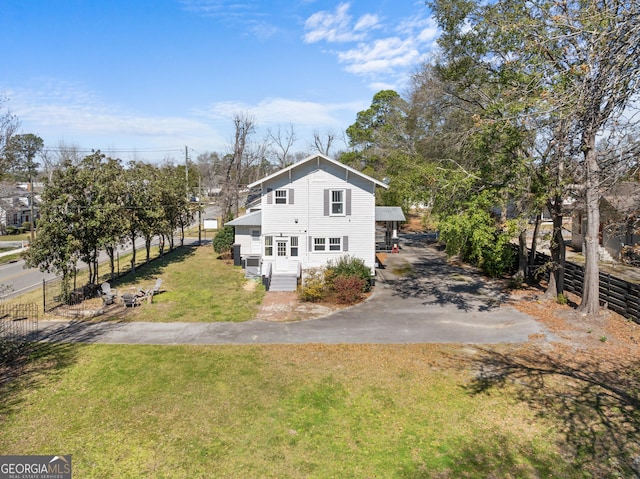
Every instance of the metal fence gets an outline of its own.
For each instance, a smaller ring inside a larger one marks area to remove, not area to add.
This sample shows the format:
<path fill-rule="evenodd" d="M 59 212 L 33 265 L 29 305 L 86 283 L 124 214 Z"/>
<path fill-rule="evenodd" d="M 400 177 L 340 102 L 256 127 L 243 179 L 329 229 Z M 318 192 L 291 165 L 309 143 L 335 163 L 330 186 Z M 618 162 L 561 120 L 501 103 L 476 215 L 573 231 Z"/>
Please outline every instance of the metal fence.
<path fill-rule="evenodd" d="M 640 285 L 632 283 L 614 276 L 608 273 L 600 272 L 599 277 L 600 286 L 599 291 L 599 297 L 600 303 L 609 309 L 618 313 L 640 324 Z M 565 266 L 564 285 L 566 290 L 577 295 L 582 296 L 584 279 L 584 266 L 566 261 Z M 551 261 L 550 256 L 542 253 L 536 253 L 534 264 L 535 271 Z M 548 272 L 544 276 L 547 280 L 549 276 Z"/>
<path fill-rule="evenodd" d="M 84 300 L 93 297 L 96 293 L 96 289 L 85 286 L 81 287 L 77 287 L 75 277 L 69 281 L 69 283 L 65 285 L 61 276 L 48 280 L 43 280 L 42 290 L 43 292 L 43 310 L 46 314 L 57 308 L 64 306 L 73 309 L 73 307 L 80 305 Z"/>
<path fill-rule="evenodd" d="M 33 341 L 37 340 L 38 332 L 38 305 L 34 303 L 28 303 L 26 304 L 0 304 L 0 363 L 5 363 L 12 360 L 23 352 Z"/>

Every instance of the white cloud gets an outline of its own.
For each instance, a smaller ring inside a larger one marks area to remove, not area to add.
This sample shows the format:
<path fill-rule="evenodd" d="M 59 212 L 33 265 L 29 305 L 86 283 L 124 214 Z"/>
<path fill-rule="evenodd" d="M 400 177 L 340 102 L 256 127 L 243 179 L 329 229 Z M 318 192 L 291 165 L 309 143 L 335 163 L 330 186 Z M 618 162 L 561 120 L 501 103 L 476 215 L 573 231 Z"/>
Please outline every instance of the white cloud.
<path fill-rule="evenodd" d="M 111 145 L 118 145 L 118 148 L 145 148 L 181 144 L 197 145 L 202 147 L 206 144 L 224 144 L 223 135 L 206 123 L 196 119 L 178 116 L 150 116 L 133 112 L 121 107 L 108 105 L 80 86 L 53 80 L 40 81 L 38 88 L 14 88 L 7 92 L 11 99 L 12 111 L 20 118 L 23 130 L 41 136 L 49 147 L 55 146 L 59 141 L 64 140 L 83 147 L 109 150 Z"/>
<path fill-rule="evenodd" d="M 341 62 L 347 64 L 346 70 L 352 73 L 360 75 L 381 74 L 390 74 L 399 69 L 405 69 L 419 62 L 421 56 L 419 52 L 416 48 L 415 42 L 411 39 L 402 40 L 396 37 L 377 40 L 371 45 L 367 44 L 360 44 L 357 48 L 338 53 L 338 57 Z"/>
<path fill-rule="evenodd" d="M 239 113 L 246 113 L 255 118 L 258 125 L 268 127 L 274 125 L 291 123 L 308 127 L 317 127 L 321 125 L 329 127 L 339 127 L 343 126 L 342 118 L 346 113 L 355 117 L 355 113 L 364 107 L 360 102 L 354 102 L 330 104 L 293 100 L 282 98 L 268 98 L 254 105 L 241 102 L 222 102 L 211 105 L 208 109 L 198 113 L 213 120 L 230 119 Z"/>
<path fill-rule="evenodd" d="M 330 52 L 336 56 L 346 71 L 355 75 L 366 77 L 371 80 L 370 87 L 374 88 L 379 85 L 384 85 L 388 88 L 398 87 L 406 83 L 409 74 L 418 65 L 423 62 L 436 47 L 436 40 L 439 32 L 434 18 L 425 16 L 423 6 L 415 7 L 422 9 L 414 16 L 402 19 L 394 25 L 385 25 L 378 15 L 368 14 L 362 15 L 354 25 L 349 14 L 350 3 L 341 3 L 334 12 L 321 11 L 310 16 L 305 24 L 306 33 L 304 38 L 307 43 L 325 42 L 333 44 L 340 42 L 351 42 L 357 45 L 346 48 L 333 48 Z M 385 36 L 384 32 L 394 32 Z"/>
<path fill-rule="evenodd" d="M 370 14 L 364 14 L 358 21 L 354 27 L 354 30 L 358 31 L 363 30 L 375 29 L 380 27 L 380 20 L 378 16 Z"/>
<path fill-rule="evenodd" d="M 322 11 L 315 13 L 308 18 L 305 23 L 305 30 L 308 32 L 303 36 L 306 43 L 316 43 L 324 40 L 330 43 L 336 43 L 360 41 L 365 39 L 368 31 L 379 27 L 379 20 L 377 16 L 369 14 L 364 15 L 352 26 L 352 17 L 348 12 L 350 8 L 350 3 L 343 3 L 338 6 L 334 12 Z"/>

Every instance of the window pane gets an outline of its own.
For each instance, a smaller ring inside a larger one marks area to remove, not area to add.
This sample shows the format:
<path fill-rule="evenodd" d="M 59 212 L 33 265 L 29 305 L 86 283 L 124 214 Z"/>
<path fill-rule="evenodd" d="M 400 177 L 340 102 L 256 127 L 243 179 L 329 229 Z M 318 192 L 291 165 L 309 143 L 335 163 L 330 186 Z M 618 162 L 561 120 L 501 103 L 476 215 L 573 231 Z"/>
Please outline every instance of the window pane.
<path fill-rule="evenodd" d="M 325 238 L 314 238 L 314 251 L 325 251 Z"/>
<path fill-rule="evenodd" d="M 273 237 L 271 236 L 265 236 L 265 256 L 272 256 L 273 254 Z"/>
<path fill-rule="evenodd" d="M 290 240 L 290 252 L 291 256 L 298 256 L 298 237 L 291 237 Z"/>
<path fill-rule="evenodd" d="M 340 251 L 341 249 L 341 238 L 330 238 L 329 241 L 329 250 L 332 251 Z"/>
<path fill-rule="evenodd" d="M 343 190 L 331 190 L 331 214 L 344 214 Z"/>
<path fill-rule="evenodd" d="M 278 204 L 286 204 L 287 202 L 287 190 L 276 190 L 275 193 L 275 203 Z"/>

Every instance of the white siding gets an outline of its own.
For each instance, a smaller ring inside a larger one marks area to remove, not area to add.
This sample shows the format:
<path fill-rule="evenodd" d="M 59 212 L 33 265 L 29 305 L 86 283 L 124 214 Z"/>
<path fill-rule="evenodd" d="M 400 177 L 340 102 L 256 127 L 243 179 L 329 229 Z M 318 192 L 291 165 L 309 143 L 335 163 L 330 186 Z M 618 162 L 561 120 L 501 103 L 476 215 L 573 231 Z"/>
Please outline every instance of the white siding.
<path fill-rule="evenodd" d="M 346 254 L 360 258 L 371 268 L 373 273 L 375 262 L 375 185 L 370 181 L 329 162 L 320 160 L 320 164 L 309 162 L 263 184 L 262 209 L 262 236 L 299 236 L 299 253 L 298 260 L 302 261 L 304 268 L 326 265 L 328 260 L 337 258 Z M 324 191 L 333 189 L 350 189 L 351 201 L 350 215 L 334 216 L 325 216 L 324 199 Z M 319 252 L 309 251 L 309 238 L 320 237 L 328 238 L 348 236 L 348 252 Z M 269 195 L 268 190 L 293 189 L 293 204 L 275 204 L 274 195 Z"/>
<path fill-rule="evenodd" d="M 245 256 L 251 253 L 251 231 L 258 228 L 254 226 L 235 226 L 235 244 L 240 244 L 241 248 L 241 256 Z"/>

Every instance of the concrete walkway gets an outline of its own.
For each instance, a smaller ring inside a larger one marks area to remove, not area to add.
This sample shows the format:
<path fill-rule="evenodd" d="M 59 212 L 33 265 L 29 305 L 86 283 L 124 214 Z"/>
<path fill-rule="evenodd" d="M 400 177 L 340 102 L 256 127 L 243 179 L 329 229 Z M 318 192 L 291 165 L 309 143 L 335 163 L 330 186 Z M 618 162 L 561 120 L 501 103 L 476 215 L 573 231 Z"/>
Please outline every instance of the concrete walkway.
<path fill-rule="evenodd" d="M 119 344 L 229 344 L 374 343 L 455 343 L 486 344 L 527 342 L 531 335 L 545 335 L 548 339 L 551 335 L 534 319 L 504 304 L 505 296 L 499 284 L 491 282 L 473 270 L 450 265 L 441 251 L 425 244 L 426 236 L 413 235 L 408 237 L 400 254 L 390 255 L 376 285 L 374 294 L 366 302 L 321 318 L 297 322 L 252 321 L 241 323 L 175 323 L 42 321 L 40 334 L 42 340 Z"/>

